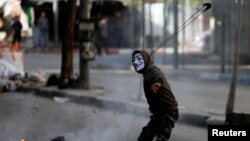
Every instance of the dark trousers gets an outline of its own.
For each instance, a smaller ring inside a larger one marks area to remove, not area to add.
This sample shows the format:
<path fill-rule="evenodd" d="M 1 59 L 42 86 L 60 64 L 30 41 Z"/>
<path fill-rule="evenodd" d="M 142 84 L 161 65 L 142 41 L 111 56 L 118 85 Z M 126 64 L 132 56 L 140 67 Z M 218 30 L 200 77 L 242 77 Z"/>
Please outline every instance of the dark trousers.
<path fill-rule="evenodd" d="M 172 130 L 175 126 L 174 126 L 176 122 L 178 119 L 178 112 L 176 109 L 175 111 L 171 111 L 163 115 L 159 116 L 155 115 L 153 115 L 149 118 L 151 118 L 148 124 L 144 127 L 143 128 L 141 133 L 138 139 L 138 141 L 153 141 L 154 137 L 156 137 L 156 141 L 168 141 L 168 140 L 170 137 Z"/>
<path fill-rule="evenodd" d="M 21 31 L 16 31 L 14 34 L 13 39 L 13 43 L 12 41 L 13 44 L 17 42 L 17 43 L 21 43 Z"/>

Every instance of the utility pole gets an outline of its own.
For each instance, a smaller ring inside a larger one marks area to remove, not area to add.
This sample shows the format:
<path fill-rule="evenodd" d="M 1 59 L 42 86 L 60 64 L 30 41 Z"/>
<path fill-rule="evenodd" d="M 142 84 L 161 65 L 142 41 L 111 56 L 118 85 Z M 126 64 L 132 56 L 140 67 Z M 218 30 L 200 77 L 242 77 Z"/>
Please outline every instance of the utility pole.
<path fill-rule="evenodd" d="M 167 30 L 168 20 L 169 17 L 167 17 L 167 11 L 169 16 L 169 11 L 165 10 L 167 9 L 167 2 L 168 1 L 164 0 L 163 13 L 164 24 L 163 29 L 163 39 L 166 38 L 167 34 Z M 163 54 L 163 62 L 166 66 L 167 62 L 167 57 L 166 50 L 166 46 L 162 49 L 164 49 Z"/>
<path fill-rule="evenodd" d="M 225 57 L 225 52 L 226 54 L 225 50 L 226 52 L 225 47 L 226 43 L 225 42 L 226 36 L 225 38 L 226 34 L 226 29 L 225 25 L 226 27 L 225 22 L 226 18 L 222 16 L 221 15 L 221 20 L 220 31 L 221 29 L 220 36 L 221 40 L 219 46 L 220 44 L 220 56 L 221 62 L 220 60 L 221 64 L 220 62 L 221 69 L 221 73 L 224 74 L 225 72 L 225 60 L 226 62 Z"/>
<path fill-rule="evenodd" d="M 54 39 L 55 45 L 57 48 L 58 44 L 58 12 L 59 14 L 58 5 L 58 0 L 53 0 L 53 13 L 55 18 L 54 19 Z"/>
<path fill-rule="evenodd" d="M 177 69 L 178 69 L 179 65 L 179 61 L 178 48 L 178 34 L 173 38 L 174 40 L 174 68 Z M 174 31 L 178 31 L 178 0 L 174 0 L 174 7 L 173 5 L 174 9 Z"/>
<path fill-rule="evenodd" d="M 183 70 L 185 67 L 185 50 L 184 52 L 185 48 L 185 36 L 186 32 L 185 34 L 185 29 L 184 27 L 182 34 L 182 51 L 181 62 Z M 186 0 L 182 0 L 182 21 L 184 24 L 185 20 L 186 6 Z"/>
<path fill-rule="evenodd" d="M 150 2 L 148 8 L 149 12 L 148 10 L 149 20 L 149 33 L 150 31 L 148 38 L 146 39 L 150 41 L 146 42 L 149 43 L 147 44 L 149 48 L 151 51 L 152 53 L 154 46 L 154 32 L 153 28 L 152 13 L 152 2 Z M 154 61 L 154 55 L 152 54 L 151 56 Z"/>
<path fill-rule="evenodd" d="M 145 1 L 143 0 L 141 0 L 142 4 L 142 8 L 141 6 L 142 10 L 142 28 L 141 26 L 142 30 L 141 41 L 142 50 L 146 49 L 145 48 Z M 138 101 L 141 100 L 142 94 L 143 94 L 142 91 L 142 85 L 143 79 L 141 76 L 140 80 L 140 84 L 138 92 L 138 98 L 137 99 Z"/>
<path fill-rule="evenodd" d="M 84 89 L 88 89 L 90 88 L 89 79 L 90 72 L 88 71 L 90 71 L 90 67 L 89 60 L 85 59 L 83 59 L 82 54 L 82 44 L 81 47 L 79 56 L 80 62 L 79 60 L 80 64 L 80 88 Z M 88 7 L 89 1 L 90 0 L 80 0 L 80 18 L 81 20 L 85 20 L 90 19 L 90 11 Z M 82 38 L 87 38 L 89 33 L 86 31 L 81 34 L 82 35 L 81 40 L 85 40 L 83 39 Z M 82 41 L 80 42 L 84 42 L 86 41 Z"/>
<path fill-rule="evenodd" d="M 228 99 L 226 107 L 226 119 L 228 119 L 229 114 L 232 114 L 233 112 L 235 97 L 235 96 L 237 81 L 238 66 L 239 62 L 239 52 L 240 44 L 241 34 L 242 20 L 244 8 L 244 0 L 241 0 L 239 3 L 240 15 L 238 17 L 238 24 L 237 31 L 236 46 L 234 52 L 234 63 L 232 77 L 230 90 Z"/>
<path fill-rule="evenodd" d="M 130 20 L 131 24 L 131 28 L 130 32 L 131 30 L 130 43 L 130 47 L 133 48 L 134 48 L 135 38 L 134 40 L 135 36 L 134 34 L 135 28 L 134 30 L 135 20 L 134 22 L 135 14 L 135 4 L 134 0 L 131 1 L 131 6 L 130 13 L 131 11 Z"/>
<path fill-rule="evenodd" d="M 74 30 L 74 25 L 76 13 L 76 0 L 71 0 L 67 2 L 67 6 L 68 10 L 66 23 L 65 30 L 64 38 L 62 48 L 62 59 L 61 70 L 61 74 L 59 88 L 65 88 L 65 85 L 67 85 L 68 81 L 69 80 L 73 78 L 74 78 L 73 63 L 73 48 Z"/>
<path fill-rule="evenodd" d="M 142 0 L 142 38 L 141 39 L 142 49 L 145 49 L 145 4 L 144 0 Z"/>

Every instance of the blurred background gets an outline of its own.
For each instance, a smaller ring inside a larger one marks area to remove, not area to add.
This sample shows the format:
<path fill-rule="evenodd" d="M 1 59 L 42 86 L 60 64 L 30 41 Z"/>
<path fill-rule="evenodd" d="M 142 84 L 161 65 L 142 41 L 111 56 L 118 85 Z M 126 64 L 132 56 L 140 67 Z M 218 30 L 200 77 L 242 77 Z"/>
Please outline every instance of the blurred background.
<path fill-rule="evenodd" d="M 207 124 L 249 124 L 249 114 L 250 54 L 249 38 L 250 22 L 248 15 L 250 8 L 250 2 L 246 0 L 0 0 L 0 107 L 10 107 L 1 109 L 0 128 L 0 140 L 12 141 L 22 139 L 39 141 L 49 140 L 57 136 L 64 136 L 66 140 L 100 140 L 104 141 L 113 140 L 121 141 L 126 140 L 136 140 L 143 126 L 147 123 L 149 114 L 147 108 L 146 100 L 143 93 L 141 77 L 133 69 L 131 65 L 131 55 L 134 50 L 141 49 L 152 51 L 158 47 L 157 52 L 152 55 L 154 62 L 165 74 L 179 103 L 180 113 L 180 118 L 173 133 L 173 140 L 207 140 Z M 204 12 L 206 2 L 212 7 Z"/>

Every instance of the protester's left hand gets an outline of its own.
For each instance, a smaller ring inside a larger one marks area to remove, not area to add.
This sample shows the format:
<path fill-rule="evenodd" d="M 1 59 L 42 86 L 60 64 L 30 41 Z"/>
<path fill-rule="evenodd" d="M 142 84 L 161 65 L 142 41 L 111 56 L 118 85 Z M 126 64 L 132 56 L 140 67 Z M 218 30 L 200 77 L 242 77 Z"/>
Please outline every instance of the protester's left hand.
<path fill-rule="evenodd" d="M 151 90 L 154 92 L 152 93 L 157 93 L 159 90 L 161 86 L 161 83 L 157 82 L 155 82 L 155 83 L 151 85 Z"/>

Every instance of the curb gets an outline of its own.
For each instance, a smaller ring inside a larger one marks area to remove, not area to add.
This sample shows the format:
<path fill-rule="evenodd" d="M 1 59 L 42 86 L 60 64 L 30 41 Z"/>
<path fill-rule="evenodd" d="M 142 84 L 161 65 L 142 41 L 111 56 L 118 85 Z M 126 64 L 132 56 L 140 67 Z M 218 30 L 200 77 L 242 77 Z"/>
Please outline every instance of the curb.
<path fill-rule="evenodd" d="M 230 74 L 220 74 L 204 72 L 200 73 L 193 74 L 193 73 L 184 72 L 180 73 L 176 72 L 172 72 L 168 74 L 170 77 L 175 78 L 185 79 L 187 78 L 191 79 L 195 79 L 207 81 L 213 81 L 230 82 L 232 79 L 232 75 Z M 250 77 L 246 75 L 239 75 L 237 81 L 239 84 L 244 85 L 249 85 L 250 83 Z"/>
<path fill-rule="evenodd" d="M 241 75 L 239 76 L 238 77 L 238 82 L 242 84 L 250 84 L 250 77 L 246 75 Z M 226 81 L 231 81 L 232 77 L 232 75 L 226 74 L 220 74 L 218 78 L 219 80 Z"/>
<path fill-rule="evenodd" d="M 33 94 L 44 97 L 51 98 L 55 97 L 68 98 L 73 102 L 79 104 L 91 106 L 99 108 L 105 110 L 109 110 L 120 113 L 127 113 L 132 114 L 137 116 L 148 117 L 150 116 L 147 105 L 133 102 L 115 100 L 110 98 L 104 97 L 90 96 L 82 94 L 83 95 L 75 95 L 71 93 L 61 90 L 55 90 L 43 88 L 29 87 L 20 87 L 19 91 L 24 92 L 33 92 Z M 178 122 L 184 124 L 201 127 L 206 128 L 207 128 L 207 125 L 214 124 L 224 124 L 224 118 L 220 116 L 214 116 L 198 114 L 183 112 L 185 111 L 180 111 L 179 116 Z"/>

